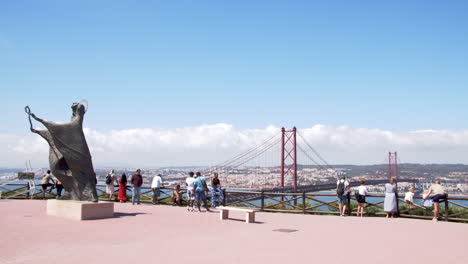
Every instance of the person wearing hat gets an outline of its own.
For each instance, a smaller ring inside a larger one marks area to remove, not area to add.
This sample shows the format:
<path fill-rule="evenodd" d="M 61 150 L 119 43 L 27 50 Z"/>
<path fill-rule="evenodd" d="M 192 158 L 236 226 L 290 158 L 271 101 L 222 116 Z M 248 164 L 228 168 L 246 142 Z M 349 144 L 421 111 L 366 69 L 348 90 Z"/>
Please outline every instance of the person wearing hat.
<path fill-rule="evenodd" d="M 345 175 L 340 175 L 339 179 L 337 182 L 337 187 L 336 191 L 338 199 L 339 206 L 340 216 L 345 216 L 347 200 L 350 191 L 350 187 L 349 183 L 346 178 Z"/>
<path fill-rule="evenodd" d="M 158 174 L 153 178 L 151 188 L 153 192 L 153 196 L 152 203 L 155 204 L 158 202 L 158 199 L 160 195 L 160 188 L 163 187 L 162 177 L 161 174 Z"/>

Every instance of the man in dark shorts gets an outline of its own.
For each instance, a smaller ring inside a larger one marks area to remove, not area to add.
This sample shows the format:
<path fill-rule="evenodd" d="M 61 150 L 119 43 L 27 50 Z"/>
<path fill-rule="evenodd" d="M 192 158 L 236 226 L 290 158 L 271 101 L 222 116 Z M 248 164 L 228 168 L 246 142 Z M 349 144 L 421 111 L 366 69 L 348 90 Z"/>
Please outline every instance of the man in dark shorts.
<path fill-rule="evenodd" d="M 337 183 L 337 187 L 336 191 L 338 200 L 340 215 L 341 216 L 345 216 L 346 211 L 346 207 L 348 199 L 348 195 L 350 191 L 350 187 L 349 183 L 346 178 L 345 175 L 340 175 Z"/>
<path fill-rule="evenodd" d="M 45 199 L 45 195 L 47 188 L 48 187 L 54 185 L 49 182 L 52 181 L 55 185 L 55 183 L 52 178 L 51 172 L 49 169 L 46 174 L 43 177 L 41 182 L 42 188 L 43 199 Z M 51 187 L 50 192 L 52 189 L 52 187 Z"/>
<path fill-rule="evenodd" d="M 432 193 L 432 197 L 434 208 L 434 216 L 433 221 L 437 221 L 438 220 L 439 210 L 439 204 L 440 202 L 445 200 L 447 196 L 446 196 L 444 188 L 440 185 L 440 181 L 436 180 L 434 184 L 432 184 L 427 195 L 429 197 Z"/>

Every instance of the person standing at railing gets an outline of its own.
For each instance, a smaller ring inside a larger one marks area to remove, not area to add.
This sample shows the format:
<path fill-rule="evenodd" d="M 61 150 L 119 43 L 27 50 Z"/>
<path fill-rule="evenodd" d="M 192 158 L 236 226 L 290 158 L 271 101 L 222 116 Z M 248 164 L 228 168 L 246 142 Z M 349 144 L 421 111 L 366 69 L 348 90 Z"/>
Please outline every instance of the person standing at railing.
<path fill-rule="evenodd" d="M 153 192 L 153 196 L 152 203 L 154 204 L 158 203 L 158 201 L 160 194 L 160 188 L 163 187 L 164 187 L 162 180 L 162 176 L 161 174 L 157 174 L 157 175 L 153 177 L 151 188 Z"/>
<path fill-rule="evenodd" d="M 45 194 L 47 190 L 47 187 L 51 186 L 49 193 L 50 192 L 52 191 L 52 187 L 55 183 L 52 178 L 51 172 L 49 169 L 46 174 L 43 177 L 41 182 L 42 188 L 43 199 L 45 199 Z M 53 184 L 50 183 L 51 180 Z"/>
<path fill-rule="evenodd" d="M 384 210 L 386 214 L 386 219 L 387 217 L 388 219 L 391 214 L 391 218 L 394 218 L 395 212 L 397 212 L 397 199 L 396 195 L 397 187 L 395 182 L 395 178 L 391 177 L 389 182 L 385 186 L 385 195 L 384 206 Z"/>
<path fill-rule="evenodd" d="M 195 196 L 194 183 L 195 181 L 194 174 L 193 172 L 189 172 L 189 176 L 186 178 L 187 192 L 187 210 L 192 212 L 195 210 L 194 205 Z"/>
<path fill-rule="evenodd" d="M 345 176 L 346 175 L 340 175 L 340 179 L 337 182 L 337 187 L 336 191 L 338 199 L 339 206 L 340 216 L 345 216 L 347 200 L 348 200 L 348 196 L 350 191 L 350 186 L 348 181 Z"/>
<path fill-rule="evenodd" d="M 112 200 L 115 189 L 114 183 L 117 184 L 118 184 L 117 180 L 115 176 L 114 169 L 112 169 L 107 175 L 105 180 L 106 188 L 106 194 L 108 194 L 108 199 L 111 200 Z"/>
<path fill-rule="evenodd" d="M 359 216 L 359 214 L 362 218 L 364 214 L 364 207 L 366 202 L 365 200 L 366 196 L 368 193 L 367 187 L 365 185 L 365 181 L 361 180 L 360 182 L 360 186 L 358 187 L 357 192 L 356 198 L 358 203 L 357 216 Z"/>
<path fill-rule="evenodd" d="M 447 198 L 447 196 L 444 189 L 439 180 L 436 180 L 435 183 L 430 186 L 427 196 L 428 197 L 432 194 L 433 194 L 432 199 L 434 207 L 434 216 L 433 221 L 438 221 L 439 211 L 439 203 Z"/>
<path fill-rule="evenodd" d="M 211 198 L 211 204 L 213 208 L 214 208 L 220 204 L 220 200 L 222 201 L 224 198 L 223 189 L 222 191 L 220 181 L 218 177 L 218 173 L 215 172 L 213 177 L 211 181 L 211 188 L 212 186 L 211 193 L 212 197 Z M 217 191 L 219 193 L 219 197 L 216 196 Z"/>
<path fill-rule="evenodd" d="M 124 172 L 119 180 L 118 179 L 119 184 L 118 199 L 121 203 L 125 203 L 127 200 L 126 188 L 127 182 L 127 178 L 125 173 Z"/>
<path fill-rule="evenodd" d="M 194 183 L 196 200 L 197 202 L 197 206 L 200 213 L 201 211 L 201 203 L 203 200 L 204 206 L 207 210 L 208 211 L 210 211 L 208 206 L 206 197 L 205 193 L 208 193 L 208 188 L 206 182 L 206 178 L 202 176 L 200 172 L 196 172 L 196 179 Z"/>
<path fill-rule="evenodd" d="M 137 169 L 135 174 L 131 176 L 132 191 L 132 205 L 134 205 L 136 199 L 138 206 L 140 203 L 141 187 L 143 184 L 143 180 L 140 169 Z"/>

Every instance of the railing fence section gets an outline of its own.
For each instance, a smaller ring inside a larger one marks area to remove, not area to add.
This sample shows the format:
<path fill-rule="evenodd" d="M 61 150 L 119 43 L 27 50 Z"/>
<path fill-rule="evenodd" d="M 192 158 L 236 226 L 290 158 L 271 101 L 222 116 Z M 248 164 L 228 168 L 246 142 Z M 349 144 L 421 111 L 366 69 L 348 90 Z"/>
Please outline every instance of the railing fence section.
<path fill-rule="evenodd" d="M 222 204 L 226 206 L 235 206 L 255 208 L 265 212 L 299 213 L 306 214 L 318 214 L 339 215 L 338 200 L 334 194 L 316 193 L 282 193 L 259 191 L 238 191 L 224 190 L 224 197 Z M 468 201 L 468 198 L 462 197 L 455 197 L 448 195 L 446 200 L 440 204 L 440 210 L 439 218 L 446 221 L 464 222 L 468 223 L 468 206 L 461 204 L 460 201 Z M 15 199 L 42 199 L 42 189 L 39 184 L 35 189 L 29 190 L 29 184 L 19 184 L 18 183 L 0 186 L 3 198 L 10 197 L 16 194 Z M 416 204 L 409 206 L 403 201 L 404 196 L 398 195 L 398 201 L 400 202 L 399 211 L 399 216 L 407 218 L 428 219 L 432 219 L 433 207 L 427 207 Z M 384 216 L 383 207 L 385 195 L 378 194 L 366 195 L 365 215 L 370 216 Z M 172 204 L 171 197 L 173 188 L 167 187 L 160 189 L 161 194 L 157 202 L 164 204 Z M 146 203 L 151 203 L 153 196 L 150 186 L 142 186 L 141 195 L 141 202 Z M 357 199 L 353 196 L 349 194 L 347 203 L 348 215 L 355 215 L 357 212 Z M 105 189 L 106 185 L 97 185 L 97 190 L 102 200 L 106 200 L 107 196 Z M 45 199 L 55 198 L 57 189 L 53 189 L 52 192 L 47 192 Z M 181 191 L 183 199 L 183 204 L 186 204 L 186 188 L 181 187 Z M 131 186 L 127 186 L 127 196 L 131 200 Z M 113 197 L 117 197 L 118 189 L 117 187 Z M 206 197 L 209 201 L 211 197 L 211 191 Z M 415 196 L 414 199 L 423 199 L 419 196 Z M 372 198 L 371 202 L 368 198 Z"/>

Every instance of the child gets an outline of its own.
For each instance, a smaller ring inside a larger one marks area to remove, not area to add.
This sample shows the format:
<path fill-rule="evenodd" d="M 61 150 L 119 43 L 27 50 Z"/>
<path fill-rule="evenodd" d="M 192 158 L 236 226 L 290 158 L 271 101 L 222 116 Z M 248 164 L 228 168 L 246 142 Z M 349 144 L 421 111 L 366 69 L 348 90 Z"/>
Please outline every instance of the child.
<path fill-rule="evenodd" d="M 408 206 L 408 208 L 412 208 L 413 204 L 414 190 L 412 188 L 405 194 L 405 198 L 404 199 L 406 203 Z"/>
<path fill-rule="evenodd" d="M 171 196 L 172 200 L 174 205 L 180 205 L 181 203 L 181 196 L 180 185 L 177 185 L 173 190 L 173 194 Z"/>

